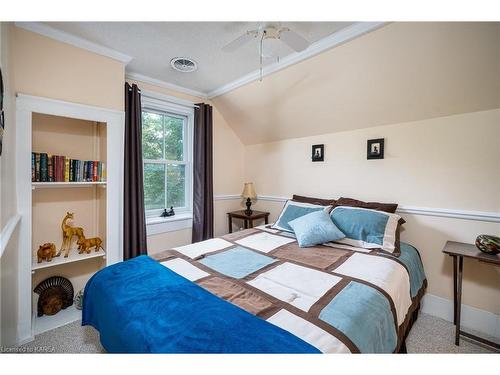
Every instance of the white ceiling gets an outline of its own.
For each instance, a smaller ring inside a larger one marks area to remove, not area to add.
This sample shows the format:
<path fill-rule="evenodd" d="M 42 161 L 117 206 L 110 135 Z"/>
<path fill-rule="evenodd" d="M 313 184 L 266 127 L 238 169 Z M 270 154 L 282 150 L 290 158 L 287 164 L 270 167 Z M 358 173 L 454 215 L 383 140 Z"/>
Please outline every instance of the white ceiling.
<path fill-rule="evenodd" d="M 245 32 L 259 27 L 260 22 L 45 22 L 48 26 L 86 40 L 120 52 L 132 57 L 126 68 L 127 72 L 135 73 L 197 91 L 207 93 L 238 79 L 247 74 L 259 69 L 259 61 L 258 40 L 253 40 L 232 53 L 222 52 L 222 47 Z M 352 24 L 341 22 L 282 22 L 281 24 L 290 28 L 312 43 L 324 38 Z M 193 73 L 183 73 L 173 70 L 170 66 L 170 59 L 181 56 L 192 58 L 198 63 L 198 70 Z M 295 52 L 284 44 L 279 51 L 280 59 Z"/>

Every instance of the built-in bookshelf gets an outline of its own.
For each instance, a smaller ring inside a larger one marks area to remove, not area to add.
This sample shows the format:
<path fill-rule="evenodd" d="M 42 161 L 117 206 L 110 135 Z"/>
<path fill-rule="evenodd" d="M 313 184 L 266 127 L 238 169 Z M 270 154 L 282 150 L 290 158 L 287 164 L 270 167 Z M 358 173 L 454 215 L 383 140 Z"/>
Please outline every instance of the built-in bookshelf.
<path fill-rule="evenodd" d="M 35 113 L 32 118 L 32 143 L 31 163 L 32 195 L 32 289 L 40 282 L 51 276 L 62 276 L 68 278 L 73 285 L 75 294 L 84 287 L 89 278 L 97 271 L 106 265 L 105 256 L 107 247 L 106 238 L 106 193 L 97 187 L 105 185 L 106 137 L 107 125 L 99 122 Z M 64 251 L 50 261 L 43 260 L 38 264 L 37 251 L 39 246 L 46 243 L 54 243 L 58 251 L 62 248 L 62 235 L 61 222 L 68 212 L 73 212 L 74 218 L 66 223 L 83 229 L 86 238 L 99 237 L 103 242 L 103 250 L 80 253 L 76 245 L 77 237 L 73 238 L 67 258 Z M 38 295 L 33 293 L 33 309 L 34 329 L 37 334 L 60 324 L 57 315 L 66 320 L 70 316 L 79 319 L 78 310 L 71 314 L 61 311 L 53 316 L 35 316 Z"/>
<path fill-rule="evenodd" d="M 71 281 L 75 294 L 83 288 L 92 275 L 104 267 L 122 259 L 121 232 L 122 222 L 121 211 L 123 164 L 123 114 L 119 112 L 29 96 L 19 95 L 17 112 L 18 118 L 18 178 L 20 209 L 24 214 L 21 222 L 19 308 L 19 343 L 30 341 L 35 335 L 82 318 L 81 311 L 72 306 L 52 316 L 37 317 L 38 295 L 32 291 L 38 283 L 52 276 L 63 276 Z M 86 238 L 100 237 L 103 249 L 80 252 L 74 236 L 66 258 L 65 251 L 50 260 L 38 260 L 37 251 L 42 244 L 53 243 L 59 253 L 63 239 L 62 222 L 68 212 L 73 212 L 73 218 L 68 218 L 66 224 L 82 228 Z"/>

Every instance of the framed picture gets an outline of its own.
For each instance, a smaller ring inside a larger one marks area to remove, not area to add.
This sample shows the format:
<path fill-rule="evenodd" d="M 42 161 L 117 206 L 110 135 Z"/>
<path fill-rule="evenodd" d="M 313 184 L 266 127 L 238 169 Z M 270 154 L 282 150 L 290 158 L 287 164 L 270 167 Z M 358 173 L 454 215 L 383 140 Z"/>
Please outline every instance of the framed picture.
<path fill-rule="evenodd" d="M 372 139 L 367 141 L 367 159 L 384 159 L 384 138 L 379 138 L 381 139 Z"/>
<path fill-rule="evenodd" d="M 324 144 L 319 144 L 321 145 L 313 145 L 312 148 L 312 161 L 315 162 L 320 162 L 324 161 Z"/>

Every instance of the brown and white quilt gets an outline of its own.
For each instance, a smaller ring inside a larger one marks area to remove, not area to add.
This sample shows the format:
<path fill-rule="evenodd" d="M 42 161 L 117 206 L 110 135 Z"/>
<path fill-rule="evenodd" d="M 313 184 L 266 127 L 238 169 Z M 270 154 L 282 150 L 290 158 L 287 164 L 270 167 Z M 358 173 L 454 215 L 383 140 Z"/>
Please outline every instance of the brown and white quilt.
<path fill-rule="evenodd" d="M 412 320 L 413 313 L 418 307 L 426 285 L 425 276 L 418 252 L 410 245 L 401 242 L 401 255 L 397 258 L 379 250 L 356 248 L 347 245 L 331 244 L 305 248 L 300 248 L 292 234 L 261 226 L 201 242 L 160 252 L 152 256 L 163 265 L 221 298 L 295 335 L 325 353 L 389 353 L 399 351 Z"/>

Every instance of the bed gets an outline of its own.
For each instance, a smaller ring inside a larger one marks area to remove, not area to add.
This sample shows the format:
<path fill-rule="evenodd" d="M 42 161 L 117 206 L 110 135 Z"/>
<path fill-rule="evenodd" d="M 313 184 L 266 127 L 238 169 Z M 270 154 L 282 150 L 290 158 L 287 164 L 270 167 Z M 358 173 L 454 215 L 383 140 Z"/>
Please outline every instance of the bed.
<path fill-rule="evenodd" d="M 331 243 L 304 248 L 299 247 L 293 233 L 277 230 L 267 225 L 156 253 L 153 257 L 143 256 L 105 268 L 91 278 L 85 289 L 82 324 L 94 326 L 99 332 L 102 345 L 108 352 L 133 353 L 390 353 L 406 352 L 405 339 L 416 317 L 427 284 L 419 252 L 411 245 L 401 242 L 398 257 L 378 250 Z"/>

